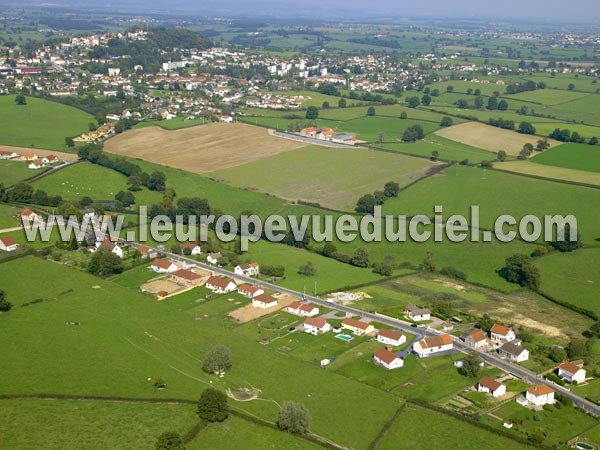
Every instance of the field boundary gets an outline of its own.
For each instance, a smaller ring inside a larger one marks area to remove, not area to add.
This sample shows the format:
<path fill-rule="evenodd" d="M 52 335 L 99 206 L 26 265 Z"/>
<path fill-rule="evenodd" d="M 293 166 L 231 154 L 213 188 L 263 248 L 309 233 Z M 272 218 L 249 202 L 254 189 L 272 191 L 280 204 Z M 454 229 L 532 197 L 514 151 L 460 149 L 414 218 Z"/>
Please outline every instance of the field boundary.
<path fill-rule="evenodd" d="M 493 166 L 488 170 L 496 170 L 501 172 L 508 173 L 519 176 L 535 179 L 548 181 L 583 187 L 594 189 L 600 189 L 599 185 L 588 184 L 574 181 L 541 176 L 542 175 L 537 175 L 524 173 L 501 168 L 497 166 Z M 557 167 L 556 165 L 551 167 Z M 572 170 L 577 170 L 576 168 Z"/>
<path fill-rule="evenodd" d="M 389 430 L 395 423 L 405 408 L 407 403 L 405 401 L 398 409 L 388 422 L 386 422 L 378 434 L 375 438 L 369 445 L 366 450 L 375 450 L 381 439 L 386 435 Z"/>

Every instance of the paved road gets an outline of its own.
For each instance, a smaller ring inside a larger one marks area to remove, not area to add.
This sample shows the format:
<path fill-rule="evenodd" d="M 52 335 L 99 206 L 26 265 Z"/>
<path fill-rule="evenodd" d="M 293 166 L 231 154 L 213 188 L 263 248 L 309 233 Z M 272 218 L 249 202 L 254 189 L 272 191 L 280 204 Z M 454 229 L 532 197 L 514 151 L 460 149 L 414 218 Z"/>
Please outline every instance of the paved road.
<path fill-rule="evenodd" d="M 223 268 L 201 263 L 193 259 L 183 256 L 166 252 L 162 252 L 167 254 L 170 258 L 181 263 L 192 264 L 215 273 L 233 278 L 268 289 L 305 299 L 313 303 L 381 323 L 408 333 L 426 336 L 433 336 L 441 333 L 425 326 L 416 328 L 409 322 L 376 313 L 365 312 L 348 306 L 332 303 L 318 297 L 306 294 L 265 281 L 237 275 L 230 271 Z M 573 404 L 596 416 L 600 416 L 600 406 L 593 403 L 555 384 L 545 380 L 532 371 L 505 360 L 494 354 L 477 351 L 481 360 L 531 384 L 545 384 L 573 401 Z M 453 336 L 454 348 L 462 353 L 469 354 L 476 351 L 465 345 L 460 339 Z M 128 242 L 135 247 L 140 244 Z"/>

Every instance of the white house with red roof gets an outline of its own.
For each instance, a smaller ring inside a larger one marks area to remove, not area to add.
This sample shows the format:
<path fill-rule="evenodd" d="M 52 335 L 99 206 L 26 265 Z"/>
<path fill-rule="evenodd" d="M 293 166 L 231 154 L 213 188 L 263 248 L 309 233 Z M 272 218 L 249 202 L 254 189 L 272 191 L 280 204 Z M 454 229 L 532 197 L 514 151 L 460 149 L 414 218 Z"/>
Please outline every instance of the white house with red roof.
<path fill-rule="evenodd" d="M 452 350 L 453 348 L 453 341 L 449 334 L 442 334 L 440 335 L 426 337 L 418 341 L 413 344 L 413 352 L 421 358 L 430 356 L 432 354 Z"/>
<path fill-rule="evenodd" d="M 96 244 L 96 248 L 98 249 L 103 248 L 108 250 L 119 257 L 119 258 L 123 258 L 124 257 L 124 253 L 122 248 L 115 242 L 111 241 L 110 238 L 106 237 L 102 242 L 97 242 Z"/>
<path fill-rule="evenodd" d="M 376 363 L 384 367 L 389 370 L 391 370 L 403 367 L 404 361 L 394 353 L 384 348 L 382 348 L 377 350 L 374 354 L 374 359 Z"/>
<path fill-rule="evenodd" d="M 0 250 L 4 251 L 9 252 L 17 250 L 18 246 L 18 244 L 12 236 L 8 236 L 4 237 L 0 237 Z"/>
<path fill-rule="evenodd" d="M 478 392 L 483 392 L 491 394 L 494 397 L 500 397 L 506 394 L 506 387 L 503 383 L 499 382 L 488 376 L 483 376 L 480 381 L 476 384 L 476 388 Z"/>
<path fill-rule="evenodd" d="M 322 334 L 331 331 L 331 326 L 324 318 L 320 317 L 309 317 L 305 320 L 304 324 L 304 332 L 315 335 Z"/>
<path fill-rule="evenodd" d="M 2 160 L 6 160 L 16 158 L 20 156 L 19 154 L 13 151 L 0 151 L 0 159 Z"/>
<path fill-rule="evenodd" d="M 507 342 L 513 341 L 516 337 L 516 336 L 512 328 L 499 324 L 494 324 L 490 331 L 490 339 L 497 344 L 503 344 Z"/>
<path fill-rule="evenodd" d="M 391 330 L 383 329 L 378 332 L 377 336 L 377 340 L 382 343 L 387 345 L 394 346 L 398 346 L 406 342 L 407 338 L 402 332 Z"/>
<path fill-rule="evenodd" d="M 207 281 L 205 285 L 209 289 L 216 293 L 228 293 L 233 291 L 237 289 L 237 285 L 233 279 L 225 277 L 217 276 L 211 276 Z"/>
<path fill-rule="evenodd" d="M 264 291 L 262 288 L 250 285 L 251 284 L 242 284 L 237 287 L 238 293 L 239 293 L 244 296 L 249 298 L 253 298 L 264 293 Z"/>
<path fill-rule="evenodd" d="M 179 269 L 178 265 L 174 262 L 170 260 L 166 259 L 156 258 L 158 259 L 153 260 L 150 266 L 150 269 L 158 273 L 171 273 L 176 271 Z"/>
<path fill-rule="evenodd" d="M 34 170 L 42 168 L 46 166 L 46 164 L 40 160 L 33 160 L 35 161 L 31 161 L 28 166 L 29 169 L 34 169 Z"/>
<path fill-rule="evenodd" d="M 156 258 L 157 254 L 157 251 L 145 245 L 139 245 L 137 248 L 141 255 L 142 259 L 145 259 Z"/>
<path fill-rule="evenodd" d="M 181 252 L 185 254 L 189 251 L 190 256 L 191 255 L 198 255 L 202 253 L 201 248 L 198 244 L 189 242 L 187 243 L 183 243 L 179 246 L 181 250 Z"/>
<path fill-rule="evenodd" d="M 342 328 L 350 331 L 354 334 L 358 336 L 369 334 L 375 331 L 374 326 L 369 323 L 356 320 L 351 318 L 347 318 L 342 321 Z"/>
<path fill-rule="evenodd" d="M 311 317 L 315 316 L 319 314 L 319 308 L 311 304 L 305 303 L 299 301 L 295 301 L 285 308 L 285 311 L 299 316 Z"/>
<path fill-rule="evenodd" d="M 34 211 L 29 208 L 25 208 L 21 211 L 20 215 L 22 220 L 25 219 L 31 222 L 38 220 L 39 216 Z"/>
<path fill-rule="evenodd" d="M 274 297 L 268 294 L 264 293 L 257 296 L 252 299 L 252 306 L 258 308 L 264 308 L 264 309 L 273 307 L 278 305 L 278 300 Z"/>
<path fill-rule="evenodd" d="M 526 394 L 526 400 L 530 403 L 536 406 L 542 406 L 548 404 L 553 404 L 555 401 L 554 397 L 555 391 L 547 385 L 542 384 L 533 386 L 527 389 Z"/>
<path fill-rule="evenodd" d="M 586 371 L 583 367 L 583 361 L 575 361 L 573 362 L 565 361 L 558 366 L 558 376 L 562 379 L 571 383 L 575 382 L 580 383 L 585 382 L 586 376 Z"/>
<path fill-rule="evenodd" d="M 260 271 L 260 265 L 256 262 L 252 262 L 250 263 L 246 263 L 238 265 L 234 268 L 234 274 L 242 276 L 257 276 Z"/>

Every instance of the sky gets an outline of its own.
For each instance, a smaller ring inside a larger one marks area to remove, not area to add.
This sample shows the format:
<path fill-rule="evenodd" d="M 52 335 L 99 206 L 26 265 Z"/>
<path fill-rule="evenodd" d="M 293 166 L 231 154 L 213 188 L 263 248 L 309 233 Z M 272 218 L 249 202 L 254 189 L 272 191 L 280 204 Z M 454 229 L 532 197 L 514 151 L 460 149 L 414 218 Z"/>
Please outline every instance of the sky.
<path fill-rule="evenodd" d="M 229 15 L 247 15 L 257 17 L 295 17 L 329 20 L 340 18 L 383 17 L 398 18 L 415 16 L 476 18 L 491 19 L 496 18 L 529 20 L 548 19 L 558 21 L 579 20 L 600 22 L 600 0 L 404 0 L 117 0 L 104 0 L 100 2 L 88 0 L 55 0 L 51 3 L 73 6 L 80 6 L 86 3 L 105 6 L 116 11 L 135 10 L 141 13 L 149 10 L 175 13 L 186 12 L 204 16 L 216 14 Z"/>

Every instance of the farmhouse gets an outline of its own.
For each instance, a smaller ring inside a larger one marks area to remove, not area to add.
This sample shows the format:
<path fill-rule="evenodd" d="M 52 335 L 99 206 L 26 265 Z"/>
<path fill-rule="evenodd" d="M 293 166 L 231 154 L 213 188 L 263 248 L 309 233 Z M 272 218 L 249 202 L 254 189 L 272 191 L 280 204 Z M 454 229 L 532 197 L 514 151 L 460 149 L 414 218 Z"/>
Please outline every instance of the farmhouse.
<path fill-rule="evenodd" d="M 477 383 L 476 388 L 478 392 L 483 392 L 490 393 L 494 397 L 499 397 L 503 396 L 506 392 L 506 386 L 503 384 L 487 376 L 485 376 Z"/>
<path fill-rule="evenodd" d="M 402 367 L 405 362 L 394 353 L 384 348 L 381 348 L 376 351 L 374 355 L 374 359 L 376 363 L 381 365 L 387 369 L 390 370 L 396 369 Z"/>
<path fill-rule="evenodd" d="M 333 129 L 325 127 L 308 127 L 301 130 L 300 134 L 303 136 L 324 140 L 330 140 L 337 134 Z"/>
<path fill-rule="evenodd" d="M 351 318 L 347 318 L 342 321 L 342 328 L 350 330 L 355 335 L 359 336 L 371 333 L 376 329 L 369 323 L 359 321 Z"/>
<path fill-rule="evenodd" d="M 555 391 L 551 388 L 545 385 L 537 385 L 531 387 L 527 389 L 526 394 L 526 400 L 532 404 L 536 406 L 542 406 L 548 404 L 553 404 L 555 401 L 554 397 Z"/>
<path fill-rule="evenodd" d="M 503 344 L 507 342 L 513 341 L 516 337 L 514 331 L 510 328 L 500 324 L 495 324 L 490 331 L 490 336 L 491 340 L 497 344 Z"/>
<path fill-rule="evenodd" d="M 316 318 L 312 317 L 308 317 L 304 323 L 304 332 L 315 335 L 322 334 L 331 331 L 331 326 L 324 318 L 320 317 Z"/>
<path fill-rule="evenodd" d="M 53 155 L 42 156 L 41 161 L 45 164 L 51 164 L 56 163 L 59 161 L 57 156 Z"/>
<path fill-rule="evenodd" d="M 115 242 L 112 242 L 107 236 L 102 242 L 98 242 L 96 243 L 96 247 L 97 249 L 101 248 L 109 250 L 120 258 L 124 258 L 124 253 L 121 247 Z"/>
<path fill-rule="evenodd" d="M 231 278 L 227 278 L 218 276 L 211 276 L 207 281 L 205 285 L 206 287 L 216 293 L 226 293 L 231 292 L 237 288 L 235 281 Z"/>
<path fill-rule="evenodd" d="M 211 264 L 218 264 L 219 260 L 222 258 L 222 254 L 220 253 L 209 253 L 207 256 L 207 262 Z"/>
<path fill-rule="evenodd" d="M 377 336 L 377 340 L 382 343 L 388 345 L 394 346 L 398 346 L 405 342 L 406 342 L 406 336 L 401 332 L 396 331 L 392 330 L 383 329 L 378 332 Z"/>
<path fill-rule="evenodd" d="M 18 247 L 18 245 L 14 238 L 10 236 L 5 236 L 7 237 L 0 238 L 0 250 L 6 251 L 9 252 L 16 250 Z"/>
<path fill-rule="evenodd" d="M 184 254 L 197 255 L 201 254 L 201 248 L 198 244 L 194 243 L 184 243 L 179 246 L 179 247 L 182 253 Z"/>
<path fill-rule="evenodd" d="M 500 356 L 514 362 L 520 362 L 528 360 L 529 356 L 529 351 L 521 346 L 521 340 L 513 340 L 515 341 L 508 342 L 501 346 L 498 350 Z"/>
<path fill-rule="evenodd" d="M 25 161 L 34 161 L 38 159 L 38 156 L 33 153 L 29 152 L 23 152 L 20 156 L 20 160 Z"/>
<path fill-rule="evenodd" d="M 176 271 L 180 268 L 172 261 L 167 259 L 163 259 L 157 258 L 150 264 L 150 269 L 158 273 L 171 273 Z"/>
<path fill-rule="evenodd" d="M 452 338 L 447 334 L 442 334 L 442 335 L 426 337 L 419 341 L 413 344 L 413 351 L 417 356 L 422 358 L 427 357 L 435 353 L 451 350 L 453 346 Z"/>
<path fill-rule="evenodd" d="M 252 299 L 252 306 L 258 308 L 269 308 L 277 305 L 278 303 L 277 299 L 274 297 L 265 293 L 259 295 Z"/>
<path fill-rule="evenodd" d="M 253 298 L 264 293 L 264 289 L 247 284 L 241 284 L 243 285 L 239 285 L 237 289 L 240 294 L 244 296 L 249 298 Z"/>
<path fill-rule="evenodd" d="M 312 317 L 319 314 L 319 308 L 315 307 L 315 306 L 297 301 L 295 301 L 285 308 L 285 311 L 300 316 Z"/>
<path fill-rule="evenodd" d="M 430 320 L 431 316 L 430 310 L 425 308 L 420 308 L 414 305 L 410 304 L 405 307 L 404 315 L 415 321 L 423 321 Z"/>
<path fill-rule="evenodd" d="M 234 273 L 238 275 L 245 276 L 255 276 L 259 274 L 259 264 L 255 262 L 251 262 L 253 263 L 247 263 L 239 265 L 237 265 L 234 269 Z"/>
<path fill-rule="evenodd" d="M 483 349 L 488 347 L 488 341 L 486 335 L 481 329 L 477 329 L 472 331 L 466 336 L 464 340 L 466 345 L 472 348 L 477 349 Z"/>
<path fill-rule="evenodd" d="M 584 382 L 586 378 L 586 372 L 583 368 L 583 361 L 575 361 L 573 362 L 565 361 L 558 366 L 558 376 L 562 379 L 571 383 L 575 382 L 580 383 Z"/>
<path fill-rule="evenodd" d="M 177 284 L 186 285 L 196 285 L 200 283 L 202 276 L 196 273 L 189 270 L 184 269 L 180 269 L 172 273 L 171 275 L 173 279 Z"/>

